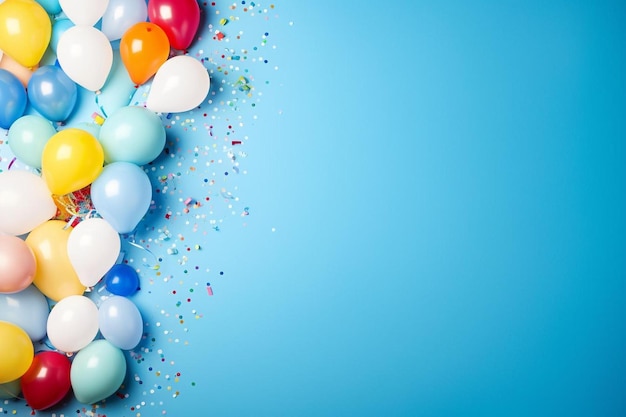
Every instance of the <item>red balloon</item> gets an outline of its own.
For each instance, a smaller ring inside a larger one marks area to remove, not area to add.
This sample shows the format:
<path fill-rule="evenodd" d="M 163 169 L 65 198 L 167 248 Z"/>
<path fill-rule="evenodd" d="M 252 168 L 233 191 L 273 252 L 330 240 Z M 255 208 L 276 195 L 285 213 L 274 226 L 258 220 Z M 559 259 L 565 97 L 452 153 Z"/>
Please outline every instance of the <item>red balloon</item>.
<path fill-rule="evenodd" d="M 45 351 L 36 354 L 30 367 L 21 378 L 21 388 L 24 397 L 29 406 L 36 410 L 43 410 L 53 406 L 61 401 L 67 394 L 71 387 L 70 374 L 71 364 L 68 358 L 64 355 L 55 351 Z"/>
<path fill-rule="evenodd" d="M 161 27 L 165 32 L 170 42 L 170 44 L 174 49 L 183 50 L 190 46 L 198 29 L 200 18 L 200 9 L 197 0 L 149 0 L 148 5 L 148 13 L 149 21 Z"/>

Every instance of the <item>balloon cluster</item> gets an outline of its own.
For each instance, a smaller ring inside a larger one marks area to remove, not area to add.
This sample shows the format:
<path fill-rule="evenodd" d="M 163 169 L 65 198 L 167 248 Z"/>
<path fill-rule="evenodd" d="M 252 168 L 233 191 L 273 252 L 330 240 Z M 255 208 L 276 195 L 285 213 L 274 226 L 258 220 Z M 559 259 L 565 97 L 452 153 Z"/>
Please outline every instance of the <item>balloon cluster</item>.
<path fill-rule="evenodd" d="M 77 400 L 88 405 L 106 399 L 117 391 L 125 378 L 127 367 L 124 352 L 136 348 L 143 335 L 142 314 L 130 298 L 139 288 L 139 277 L 133 268 L 120 262 L 123 239 L 131 235 L 148 210 L 152 200 L 152 185 L 142 166 L 154 161 L 164 149 L 167 135 L 158 114 L 189 111 L 202 103 L 210 88 L 209 74 L 201 62 L 185 54 L 199 28 L 200 12 L 197 0 L 5 0 L 0 6 L 0 127 L 8 130 L 8 143 L 16 159 L 33 169 L 0 171 L 0 394 L 21 394 L 33 410 L 49 409 L 72 392 Z M 117 105 L 101 122 L 82 127 L 70 127 L 63 124 L 77 109 L 80 88 L 102 96 L 119 83 L 121 73 L 136 85 L 151 83 L 145 106 Z M 98 285 L 107 290 L 98 304 L 86 293 Z M 54 55 L 56 63 L 40 66 L 46 53 Z M 29 103 L 34 114 L 25 114 Z"/>

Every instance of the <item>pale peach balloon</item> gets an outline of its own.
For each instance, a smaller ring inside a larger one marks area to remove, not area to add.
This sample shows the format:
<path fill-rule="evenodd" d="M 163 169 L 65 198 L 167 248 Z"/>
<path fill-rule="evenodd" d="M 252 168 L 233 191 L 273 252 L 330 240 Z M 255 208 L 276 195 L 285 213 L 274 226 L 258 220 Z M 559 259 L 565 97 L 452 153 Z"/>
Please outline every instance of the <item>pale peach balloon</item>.
<path fill-rule="evenodd" d="M 4 69 L 10 72 L 18 78 L 22 84 L 26 87 L 33 73 L 38 67 L 28 68 L 21 65 L 8 55 L 2 52 L 0 59 L 0 69 Z"/>
<path fill-rule="evenodd" d="M 24 290 L 32 283 L 36 273 L 36 260 L 34 254 L 30 248 L 21 238 L 10 235 L 0 235 L 0 293 L 15 293 Z"/>

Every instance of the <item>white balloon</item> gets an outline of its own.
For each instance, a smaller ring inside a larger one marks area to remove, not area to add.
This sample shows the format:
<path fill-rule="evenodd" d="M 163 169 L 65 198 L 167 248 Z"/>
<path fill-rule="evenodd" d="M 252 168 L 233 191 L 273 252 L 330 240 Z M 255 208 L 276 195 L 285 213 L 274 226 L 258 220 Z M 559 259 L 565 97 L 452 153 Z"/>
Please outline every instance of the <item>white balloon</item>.
<path fill-rule="evenodd" d="M 94 27 L 81 25 L 77 25 L 69 28 L 62 34 L 57 45 L 57 59 L 62 69 L 71 80 L 90 91 L 96 91 L 103 87 L 107 79 L 113 63 L 113 50 L 110 42 L 104 33 Z"/>
<path fill-rule="evenodd" d="M 67 242 L 67 253 L 70 261 L 81 283 L 87 287 L 92 287 L 102 278 L 115 263 L 120 253 L 121 245 L 120 236 L 106 220 L 99 218 L 89 218 L 82 221 L 72 229 Z"/>
<path fill-rule="evenodd" d="M 28 171 L 14 170 L 0 172 L 0 233 L 18 236 L 29 232 L 38 226 L 56 215 L 57 208 L 50 192 L 42 178 Z"/>
<path fill-rule="evenodd" d="M 82 295 L 73 295 L 61 299 L 52 309 L 48 317 L 47 326 L 47 331 L 48 337 L 53 346 L 59 350 L 67 353 L 76 352 L 83 348 L 95 339 L 99 329 L 98 322 L 98 308 L 92 300 Z"/>
<path fill-rule="evenodd" d="M 160 66 L 153 79 L 146 103 L 146 107 L 154 112 L 169 113 L 176 113 L 188 111 L 200 105 L 206 97 L 210 88 L 210 78 L 208 72 L 201 62 L 189 56 L 181 55 L 170 58 Z"/>
<path fill-rule="evenodd" d="M 95 25 L 105 12 L 109 3 L 109 0 L 59 0 L 59 4 L 67 17 L 76 25 L 84 25 L 91 26 Z"/>
<path fill-rule="evenodd" d="M 102 18 L 102 32 L 107 36 L 109 40 L 116 40 L 120 39 L 127 29 L 137 23 L 144 22 L 147 20 L 147 4 L 145 0 L 110 0 L 107 8 Z"/>

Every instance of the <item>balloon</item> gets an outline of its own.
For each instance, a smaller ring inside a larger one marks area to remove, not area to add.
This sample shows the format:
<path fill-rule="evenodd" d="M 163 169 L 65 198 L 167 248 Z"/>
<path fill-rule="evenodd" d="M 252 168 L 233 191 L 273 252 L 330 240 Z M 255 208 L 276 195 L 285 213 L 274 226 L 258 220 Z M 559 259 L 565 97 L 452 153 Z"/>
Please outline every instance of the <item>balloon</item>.
<path fill-rule="evenodd" d="M 83 294 L 85 287 L 80 281 L 69 260 L 67 253 L 67 242 L 72 229 L 62 220 L 48 220 L 30 232 L 25 241 L 34 252 L 37 263 L 37 269 L 33 283 L 44 295 L 56 302 L 69 296 Z"/>
<path fill-rule="evenodd" d="M 41 341 L 46 334 L 47 319 L 49 312 L 48 302 L 46 298 L 35 286 L 31 285 L 22 291 L 12 294 L 0 294 L 0 320 L 12 323 L 22 328 L 33 342 Z"/>
<path fill-rule="evenodd" d="M 41 168 L 41 162 L 43 150 L 47 142 L 56 132 L 56 130 L 49 120 L 43 118 L 37 115 L 25 115 L 16 120 L 11 126 L 8 132 L 8 138 L 9 146 L 14 155 L 22 162 L 34 168 Z"/>
<path fill-rule="evenodd" d="M 28 171 L 14 170 L 0 172 L 0 232 L 12 235 L 21 235 L 29 232 L 39 225 L 55 216 L 57 209 L 46 185 L 42 178 Z"/>
<path fill-rule="evenodd" d="M 170 51 L 170 46 L 168 38 L 163 29 L 151 22 L 142 22 L 131 26 L 123 35 L 120 42 L 120 53 L 124 64 L 133 82 L 139 85 L 143 84 L 151 78 L 157 71 L 162 64 L 168 59 Z"/>
<path fill-rule="evenodd" d="M 99 307 L 99 325 L 100 331 L 103 337 L 117 347 L 123 350 L 130 350 L 136 347 L 141 340 L 143 332 L 143 321 L 138 308 L 132 301 L 125 297 L 117 296 L 113 296 L 104 300 Z"/>
<path fill-rule="evenodd" d="M 35 410 L 43 410 L 52 407 L 61 401 L 68 393 L 71 387 L 70 374 L 71 364 L 69 359 L 64 355 L 58 352 L 52 351 L 43 351 L 35 355 L 29 368 L 21 379 L 21 388 L 25 399 L 29 406 Z"/>
<path fill-rule="evenodd" d="M 26 87 L 31 77 L 33 72 L 33 68 L 36 70 L 37 66 L 30 68 L 25 67 L 20 64 L 7 54 L 1 54 L 0 64 L 0 68 L 8 71 L 17 77 L 20 81 L 23 86 Z"/>
<path fill-rule="evenodd" d="M 72 363 L 70 374 L 71 383 L 76 399 L 80 402 L 86 404 L 92 404 L 100 401 L 112 395 L 118 390 L 125 378 L 127 365 L 123 352 L 106 340 L 96 340 L 77 353 Z"/>
<path fill-rule="evenodd" d="M 28 369 L 32 362 L 34 354 L 34 347 L 27 333 L 15 324 L 7 322 L 0 321 L 0 352 L 3 352 L 0 356 L 0 384 L 2 384 L 13 381 L 21 377 Z"/>
<path fill-rule="evenodd" d="M 106 166 L 100 175 L 91 186 L 91 197 L 94 207 L 101 217 L 108 221 L 118 233 L 123 234 L 132 232 L 143 217 L 147 212 L 151 202 L 152 190 L 150 181 L 146 173 L 137 165 L 127 162 L 115 162 Z"/>
<path fill-rule="evenodd" d="M 31 0 L 5 0 L 0 6 L 0 48 L 24 67 L 32 67 L 39 63 L 45 52 L 49 43 L 51 34 L 51 22 L 46 10 L 39 4 Z"/>
<path fill-rule="evenodd" d="M 60 13 L 62 9 L 59 3 L 59 0 L 37 0 L 37 1 L 46 11 L 49 15 L 56 15 Z"/>
<path fill-rule="evenodd" d="M 62 18 L 57 20 L 53 23 L 50 44 L 50 48 L 56 55 L 57 51 L 58 43 L 62 35 L 70 28 L 74 26 L 74 23 L 70 20 L 66 18 Z"/>
<path fill-rule="evenodd" d="M 112 294 L 123 296 L 128 296 L 132 295 L 139 290 L 140 284 L 139 276 L 133 268 L 126 264 L 116 264 L 104 275 L 105 288 Z"/>
<path fill-rule="evenodd" d="M 58 122 L 65 121 L 70 115 L 74 109 L 78 95 L 78 90 L 76 85 L 59 67 L 51 65 L 47 65 L 41 67 L 34 72 L 28 84 L 27 91 L 29 100 L 33 108 L 48 120 Z"/>
<path fill-rule="evenodd" d="M 113 53 L 113 64 L 107 80 L 100 93 L 96 95 L 96 102 L 105 117 L 107 117 L 118 109 L 127 106 L 131 100 L 137 89 L 135 85 L 130 78 L 126 69 L 124 66 L 117 48 Z"/>
<path fill-rule="evenodd" d="M 59 3 L 64 13 L 75 25 L 82 25 L 90 27 L 95 25 L 102 16 L 107 8 L 109 1 L 107 0 L 59 0 Z"/>
<path fill-rule="evenodd" d="M 147 18 L 147 5 L 145 0 L 110 0 L 108 7 L 102 18 L 102 32 L 112 41 L 120 39 L 125 32 L 133 25 L 139 22 L 145 22 Z"/>
<path fill-rule="evenodd" d="M 166 33 L 173 48 L 180 50 L 188 48 L 192 42 L 197 32 L 200 20 L 200 9 L 197 0 L 149 0 L 148 5 L 148 16 L 150 21 L 160 26 Z"/>
<path fill-rule="evenodd" d="M 67 194 L 85 187 L 93 182 L 98 176 L 102 170 L 104 162 L 104 155 L 102 147 L 96 138 L 85 130 L 74 128 L 68 128 L 57 133 L 49 139 L 44 148 L 42 155 L 42 175 L 52 194 L 59 195 Z"/>
<path fill-rule="evenodd" d="M 18 398 L 21 392 L 20 381 L 19 377 L 18 379 L 0 385 L 0 400 Z"/>
<path fill-rule="evenodd" d="M 10 235 L 0 235 L 0 293 L 15 293 L 23 290 L 32 283 L 36 270 L 36 262 L 34 254 L 26 243 L 20 238 Z"/>
<path fill-rule="evenodd" d="M 76 352 L 83 348 L 93 341 L 98 332 L 98 308 L 92 300 L 82 295 L 73 295 L 61 299 L 52 309 L 48 317 L 47 326 L 47 331 L 48 337 L 53 346 L 59 350 L 66 353 Z"/>
<path fill-rule="evenodd" d="M 2 105 L 0 108 L 0 127 L 4 129 L 9 129 L 13 122 L 23 115 L 27 104 L 27 94 L 20 80 L 10 72 L 4 69 L 0 69 L 0 102 Z"/>
<path fill-rule="evenodd" d="M 87 218 L 74 227 L 69 237 L 67 250 L 69 258 L 82 284 L 88 287 L 94 286 L 115 263 L 119 255 L 121 247 L 120 236 L 107 221 L 99 218 Z"/>
<path fill-rule="evenodd" d="M 143 107 L 133 106 L 120 108 L 107 118 L 101 128 L 99 139 L 104 151 L 104 158 L 107 163 L 123 161 L 133 163 L 137 165 L 143 165 L 153 161 L 162 151 L 166 142 L 166 133 L 161 120 L 154 112 Z"/>
<path fill-rule="evenodd" d="M 63 70 L 74 82 L 90 91 L 98 91 L 105 83 L 112 67 L 113 55 L 111 43 L 101 31 L 91 26 L 81 26 L 69 27 L 61 36 L 57 45 L 57 57 L 59 64 Z"/>
<path fill-rule="evenodd" d="M 91 134 L 93 137 L 98 138 L 100 133 L 100 129 L 101 127 L 98 123 L 92 122 L 79 122 L 77 123 L 72 123 L 72 127 L 74 127 L 85 131 Z"/>
<path fill-rule="evenodd" d="M 155 112 L 170 113 L 184 112 L 192 109 L 201 104 L 208 94 L 210 86 L 210 80 L 208 72 L 201 62 L 189 56 L 183 55 L 170 58 L 161 66 L 155 75 L 146 102 L 146 107 Z"/>

